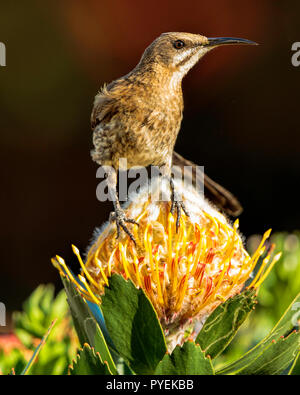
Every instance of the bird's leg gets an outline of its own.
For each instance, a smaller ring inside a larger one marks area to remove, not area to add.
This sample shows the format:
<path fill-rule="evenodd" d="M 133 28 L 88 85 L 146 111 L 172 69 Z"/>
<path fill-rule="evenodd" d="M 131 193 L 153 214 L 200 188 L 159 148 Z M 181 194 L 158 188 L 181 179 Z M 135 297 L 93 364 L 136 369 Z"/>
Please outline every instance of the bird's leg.
<path fill-rule="evenodd" d="M 176 221 L 176 231 L 178 231 L 180 223 L 181 213 L 182 209 L 185 214 L 185 215 L 189 217 L 189 214 L 183 202 L 176 191 L 173 178 L 170 171 L 169 172 L 169 167 L 164 166 L 161 170 L 162 170 L 163 177 L 167 179 L 170 185 L 171 193 L 171 207 L 170 211 L 173 216 L 176 209 L 176 211 L 177 216 Z"/>
<path fill-rule="evenodd" d="M 171 207 L 170 212 L 171 212 L 173 216 L 176 209 L 177 216 L 176 223 L 176 231 L 178 231 L 180 222 L 181 214 L 181 210 L 183 210 L 185 214 L 185 215 L 189 217 L 189 214 L 183 202 L 179 197 L 175 189 L 173 178 L 171 175 L 169 179 L 171 191 Z"/>
<path fill-rule="evenodd" d="M 107 173 L 107 183 L 110 196 L 114 206 L 114 212 L 111 212 L 109 217 L 110 221 L 116 223 L 117 231 L 117 239 L 119 238 L 121 229 L 121 227 L 135 244 L 137 244 L 133 235 L 129 230 L 126 223 L 129 223 L 139 225 L 134 219 L 128 218 L 126 217 L 124 212 L 120 204 L 117 192 L 117 174 L 115 170 L 112 170 Z"/>

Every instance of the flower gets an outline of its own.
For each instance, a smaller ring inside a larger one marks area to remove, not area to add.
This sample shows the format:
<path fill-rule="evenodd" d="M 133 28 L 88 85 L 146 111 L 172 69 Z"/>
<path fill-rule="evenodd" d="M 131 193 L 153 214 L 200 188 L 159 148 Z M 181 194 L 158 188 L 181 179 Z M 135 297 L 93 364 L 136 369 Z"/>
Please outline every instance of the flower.
<path fill-rule="evenodd" d="M 61 257 L 57 256 L 52 262 L 73 281 L 84 298 L 97 304 L 101 304 L 101 297 L 109 283 L 109 277 L 115 272 L 132 281 L 136 287 L 142 288 L 153 304 L 171 349 L 185 340 L 187 331 L 190 330 L 190 338 L 195 338 L 207 316 L 220 304 L 241 291 L 254 269 L 259 259 L 266 251 L 265 241 L 270 237 L 271 229 L 265 233 L 255 253 L 250 257 L 243 245 L 242 239 L 238 232 L 238 219 L 233 225 L 194 190 L 181 190 L 184 203 L 190 216 L 182 214 L 177 232 L 175 218 L 170 212 L 170 203 L 165 201 L 152 201 L 147 190 L 141 192 L 130 201 L 125 210 L 126 216 L 135 219 L 140 225 L 132 225 L 132 231 L 137 242 L 136 246 L 123 231 L 117 241 L 115 225 L 108 223 L 98 232 L 87 254 L 85 263 L 82 259 L 79 250 L 73 245 L 73 251 L 77 257 L 82 269 L 77 281 Z M 274 246 L 271 247 L 249 287 L 259 288 L 281 254 L 276 255 L 271 259 Z M 178 183 L 175 187 L 180 188 Z"/>

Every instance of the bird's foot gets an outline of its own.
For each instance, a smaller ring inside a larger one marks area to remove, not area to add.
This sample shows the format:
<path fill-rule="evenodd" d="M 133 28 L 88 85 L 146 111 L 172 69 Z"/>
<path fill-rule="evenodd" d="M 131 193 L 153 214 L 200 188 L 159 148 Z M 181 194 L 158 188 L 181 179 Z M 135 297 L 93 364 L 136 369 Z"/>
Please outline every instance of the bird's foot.
<path fill-rule="evenodd" d="M 177 232 L 179 228 L 181 215 L 182 215 L 181 211 L 182 209 L 185 214 L 185 215 L 189 217 L 189 214 L 183 202 L 178 200 L 172 200 L 171 209 L 170 211 L 173 216 L 176 209 L 177 218 L 176 219 L 176 232 Z"/>
<path fill-rule="evenodd" d="M 121 209 L 116 209 L 116 211 L 110 213 L 110 217 L 109 218 L 110 222 L 114 222 L 116 223 L 117 231 L 117 236 L 116 238 L 118 239 L 120 235 L 121 229 L 122 228 L 123 230 L 130 238 L 134 243 L 136 246 L 136 241 L 133 235 L 128 228 L 126 224 L 127 223 L 129 223 L 134 224 L 139 226 L 139 225 L 134 219 L 128 218 L 125 215 L 124 211 Z"/>
<path fill-rule="evenodd" d="M 187 217 L 189 217 L 190 216 L 182 200 L 180 200 L 178 194 L 176 193 L 173 181 L 172 179 L 170 183 L 171 189 L 171 207 L 170 211 L 173 216 L 176 209 L 177 218 L 176 221 L 176 232 L 178 231 L 180 223 L 181 213 L 182 215 L 181 210 L 184 212 Z"/>

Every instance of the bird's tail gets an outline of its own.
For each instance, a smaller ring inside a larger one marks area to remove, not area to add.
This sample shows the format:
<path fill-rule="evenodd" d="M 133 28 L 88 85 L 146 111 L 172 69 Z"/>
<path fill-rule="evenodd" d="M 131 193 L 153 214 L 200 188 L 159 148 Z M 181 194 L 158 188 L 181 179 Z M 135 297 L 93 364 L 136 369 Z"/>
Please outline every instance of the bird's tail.
<path fill-rule="evenodd" d="M 204 196 L 214 204 L 220 209 L 226 213 L 232 216 L 238 216 L 243 210 L 242 206 L 234 195 L 204 174 Z M 182 169 L 186 166 L 197 167 L 194 163 L 184 158 L 176 152 L 173 152 L 172 164 L 181 168 Z M 197 172 L 192 170 L 192 169 L 188 172 L 186 168 L 185 173 L 185 177 L 191 177 L 193 184 L 201 185 L 203 182 L 203 172 L 201 175 L 198 170 Z"/>

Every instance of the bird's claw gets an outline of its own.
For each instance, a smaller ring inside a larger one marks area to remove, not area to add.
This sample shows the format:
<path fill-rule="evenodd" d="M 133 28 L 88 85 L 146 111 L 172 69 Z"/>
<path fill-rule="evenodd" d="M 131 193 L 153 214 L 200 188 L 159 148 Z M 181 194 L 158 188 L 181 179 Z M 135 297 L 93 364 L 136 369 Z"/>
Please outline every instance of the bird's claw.
<path fill-rule="evenodd" d="M 176 221 L 176 232 L 178 231 L 180 223 L 181 214 L 181 210 L 183 210 L 183 211 L 188 218 L 190 216 L 182 200 L 180 200 L 175 190 L 174 184 L 172 178 L 170 182 L 171 190 L 171 207 L 170 211 L 173 216 L 176 209 L 177 216 Z"/>
<path fill-rule="evenodd" d="M 129 223 L 134 224 L 139 226 L 139 225 L 134 219 L 128 218 L 126 217 L 124 212 L 121 210 L 116 210 L 115 212 L 111 212 L 109 218 L 110 222 L 115 222 L 116 224 L 117 230 L 117 234 L 116 238 L 118 239 L 120 235 L 121 229 L 122 228 L 123 230 L 130 238 L 134 243 L 136 246 L 136 241 L 133 235 L 128 228 L 126 224 L 127 223 Z"/>
<path fill-rule="evenodd" d="M 189 214 L 185 207 L 184 203 L 182 201 L 176 200 L 172 200 L 171 208 L 170 211 L 173 216 L 176 209 L 177 216 L 176 221 L 176 232 L 178 231 L 180 223 L 181 214 L 181 210 L 183 210 L 183 211 L 188 218 L 189 216 Z"/>

